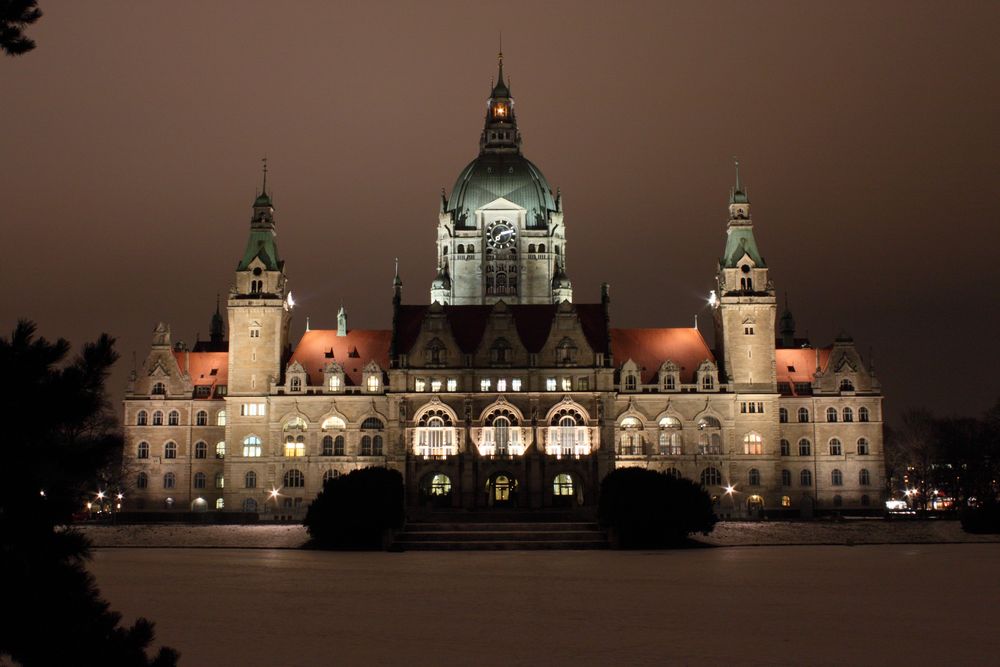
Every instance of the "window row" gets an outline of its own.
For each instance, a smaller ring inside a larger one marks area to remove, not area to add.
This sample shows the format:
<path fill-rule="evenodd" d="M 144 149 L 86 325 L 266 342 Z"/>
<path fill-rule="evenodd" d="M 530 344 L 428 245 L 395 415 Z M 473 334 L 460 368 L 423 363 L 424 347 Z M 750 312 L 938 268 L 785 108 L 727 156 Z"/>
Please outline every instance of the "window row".
<path fill-rule="evenodd" d="M 850 407 L 845 407 L 840 411 L 833 407 L 826 408 L 826 422 L 838 422 L 841 418 L 843 422 L 854 422 L 854 410 Z M 800 423 L 808 423 L 810 420 L 810 413 L 808 408 L 804 407 L 799 407 L 797 413 L 797 421 Z M 863 406 L 858 408 L 857 415 L 859 422 L 870 422 L 870 410 Z M 779 409 L 779 422 L 784 423 L 789 423 L 789 413 L 787 409 L 783 407 Z"/>
<path fill-rule="evenodd" d="M 160 410 L 153 411 L 150 420 L 150 414 L 145 410 L 141 410 L 136 413 L 135 425 L 140 426 L 145 426 L 149 425 L 158 426 L 164 425 L 164 412 Z M 205 426 L 209 425 L 209 413 L 204 410 L 200 410 L 195 415 L 195 426 Z M 176 426 L 180 425 L 180 414 L 178 410 L 173 410 L 166 414 L 166 425 L 171 426 Z M 219 410 L 216 415 L 216 425 L 221 426 L 226 426 L 226 414 L 225 410 Z"/>
<path fill-rule="evenodd" d="M 844 452 L 842 443 L 839 438 L 834 437 L 829 440 L 828 445 L 828 455 L 841 456 Z M 801 438 L 798 442 L 798 446 L 797 451 L 799 456 L 812 456 L 812 442 L 807 438 Z M 856 451 L 857 455 L 868 456 L 871 452 L 869 440 L 865 436 L 857 439 L 856 443 L 857 447 Z M 791 456 L 791 443 L 787 440 L 783 438 L 780 442 L 780 456 Z"/>
<path fill-rule="evenodd" d="M 812 486 L 813 482 L 813 474 L 811 470 L 807 469 L 802 469 L 799 474 L 799 482 L 800 486 Z M 844 482 L 844 476 L 842 471 L 838 469 L 833 469 L 830 475 L 830 482 L 832 486 L 843 486 Z M 858 474 L 858 484 L 861 486 L 871 486 L 871 475 L 869 470 L 865 469 L 861 469 Z M 792 486 L 793 480 L 793 475 L 791 471 L 784 469 L 781 472 L 781 482 L 782 486 Z"/>
<path fill-rule="evenodd" d="M 173 441 L 168 441 L 163 445 L 162 452 L 163 459 L 176 459 L 179 451 L 177 443 Z M 202 440 L 194 444 L 194 458 L 199 459 L 208 459 L 209 445 Z M 151 451 L 150 444 L 145 441 L 141 441 L 137 444 L 136 453 L 136 458 L 141 459 L 146 459 L 150 458 Z M 224 441 L 220 441 L 214 446 L 215 458 L 220 459 L 225 457 L 226 446 Z"/>

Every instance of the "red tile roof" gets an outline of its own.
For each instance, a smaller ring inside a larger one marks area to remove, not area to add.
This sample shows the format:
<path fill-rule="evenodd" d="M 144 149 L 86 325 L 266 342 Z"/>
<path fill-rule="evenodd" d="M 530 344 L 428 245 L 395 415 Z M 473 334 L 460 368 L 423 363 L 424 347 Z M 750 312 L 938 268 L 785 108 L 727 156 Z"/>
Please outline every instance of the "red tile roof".
<path fill-rule="evenodd" d="M 228 385 L 228 352 L 198 352 L 174 351 L 173 354 L 180 370 L 189 374 L 192 382 L 195 386 L 209 386 L 213 388 L 205 398 L 213 397 L 216 385 Z"/>
<path fill-rule="evenodd" d="M 794 391 L 794 383 L 812 383 L 818 363 L 820 369 L 825 369 L 829 361 L 832 349 L 830 346 L 823 348 L 789 348 L 776 350 L 776 380 L 780 383 L 789 383 Z"/>
<path fill-rule="evenodd" d="M 695 381 L 695 373 L 699 365 L 706 360 L 715 361 L 715 357 L 699 331 L 693 328 L 648 328 L 622 329 L 612 328 L 611 332 L 612 348 L 615 364 L 619 367 L 631 358 L 639 367 L 642 384 L 656 383 L 658 371 L 663 362 L 670 360 L 679 366 L 681 383 L 691 383 Z"/>
<path fill-rule="evenodd" d="M 338 362 L 345 371 L 345 385 L 361 386 L 363 367 L 373 360 L 384 370 L 388 370 L 391 330 L 365 330 L 348 330 L 346 336 L 338 336 L 336 330 L 313 330 L 305 332 L 295 349 L 289 362 L 299 362 L 307 372 L 309 384 L 315 386 L 322 384 L 322 368 L 330 361 Z"/>

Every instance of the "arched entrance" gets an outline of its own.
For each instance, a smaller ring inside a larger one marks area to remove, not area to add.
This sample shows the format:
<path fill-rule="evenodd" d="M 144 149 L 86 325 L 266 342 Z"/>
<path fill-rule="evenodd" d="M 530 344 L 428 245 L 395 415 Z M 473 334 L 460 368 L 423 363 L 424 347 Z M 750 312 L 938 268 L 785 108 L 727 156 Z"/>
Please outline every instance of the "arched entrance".
<path fill-rule="evenodd" d="M 747 510 L 749 518 L 758 519 L 763 516 L 764 503 L 762 496 L 754 494 L 748 497 L 747 502 Z"/>
<path fill-rule="evenodd" d="M 451 478 L 443 473 L 436 472 L 426 475 L 423 479 L 420 486 L 420 504 L 425 506 L 440 507 L 450 507 L 452 504 L 452 492 L 453 490 Z"/>
<path fill-rule="evenodd" d="M 579 504 L 583 505 L 583 492 L 582 485 L 578 483 L 574 476 L 568 473 L 559 473 L 553 479 L 552 487 L 553 499 L 553 506 L 558 507 L 571 507 Z"/>
<path fill-rule="evenodd" d="M 192 502 L 191 509 L 194 512 L 206 512 L 208 509 L 208 505 L 207 501 L 203 498 L 199 497 Z"/>
<path fill-rule="evenodd" d="M 517 507 L 518 485 L 518 481 L 513 475 L 507 472 L 499 472 L 490 476 L 486 483 L 487 501 L 487 506 L 500 508 L 505 507 Z"/>

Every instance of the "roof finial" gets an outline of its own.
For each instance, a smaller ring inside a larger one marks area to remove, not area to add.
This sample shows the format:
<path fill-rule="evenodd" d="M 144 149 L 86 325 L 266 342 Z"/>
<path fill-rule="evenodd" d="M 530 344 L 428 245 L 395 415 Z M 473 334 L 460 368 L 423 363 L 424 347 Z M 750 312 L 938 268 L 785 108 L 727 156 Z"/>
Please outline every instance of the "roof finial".
<path fill-rule="evenodd" d="M 503 68 L 503 63 L 502 40 L 502 31 L 500 31 L 499 36 L 498 66 L 498 85 L 504 85 Z"/>
<path fill-rule="evenodd" d="M 267 157 L 265 156 L 261 159 L 262 163 L 263 182 L 261 194 L 266 196 L 266 188 L 267 170 L 268 172 L 267 165 Z"/>
<path fill-rule="evenodd" d="M 739 169 L 739 161 L 737 156 L 733 156 L 735 168 L 736 178 L 736 191 L 742 191 L 741 189 Z"/>
<path fill-rule="evenodd" d="M 310 320 L 309 316 L 306 316 L 305 330 L 306 332 L 310 332 L 311 331 L 310 324 Z"/>

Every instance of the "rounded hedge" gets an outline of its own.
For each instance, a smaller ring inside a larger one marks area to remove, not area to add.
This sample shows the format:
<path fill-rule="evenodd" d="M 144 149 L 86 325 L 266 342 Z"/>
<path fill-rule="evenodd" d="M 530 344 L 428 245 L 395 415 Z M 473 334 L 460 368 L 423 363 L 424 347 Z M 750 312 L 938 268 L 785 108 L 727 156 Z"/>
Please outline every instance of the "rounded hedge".
<path fill-rule="evenodd" d="M 398 471 L 380 467 L 370 467 L 353 471 L 345 475 L 329 479 L 308 509 L 304 523 L 315 545 L 324 548 L 349 548 L 370 549 L 383 547 L 383 537 L 386 531 L 401 528 L 404 517 L 404 491 L 402 475 Z"/>
<path fill-rule="evenodd" d="M 690 480 L 642 468 L 628 467 L 613 470 L 602 480 L 598 508 L 600 525 L 611 533 L 612 541 L 622 548 L 645 548 L 674 547 L 683 545 L 690 534 L 698 532 L 707 534 L 713 530 L 716 519 L 709 494 L 698 484 Z"/>

